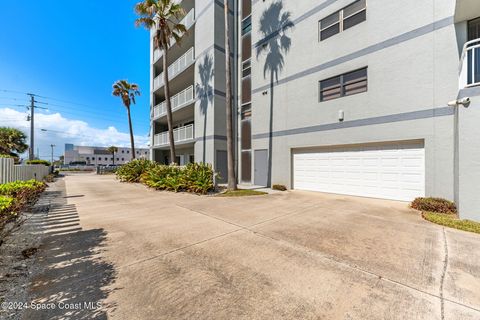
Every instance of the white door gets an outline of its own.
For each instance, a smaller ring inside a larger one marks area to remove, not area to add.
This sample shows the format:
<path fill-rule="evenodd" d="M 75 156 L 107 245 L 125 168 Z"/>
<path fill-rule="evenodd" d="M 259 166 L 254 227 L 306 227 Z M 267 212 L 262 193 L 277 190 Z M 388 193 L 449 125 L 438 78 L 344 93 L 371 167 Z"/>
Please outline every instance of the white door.
<path fill-rule="evenodd" d="M 425 154 L 423 144 L 396 144 L 385 146 L 364 146 L 345 148 L 319 149 L 320 150 L 294 152 L 293 159 L 294 189 L 343 194 L 396 200 L 411 201 L 416 197 L 425 196 Z"/>

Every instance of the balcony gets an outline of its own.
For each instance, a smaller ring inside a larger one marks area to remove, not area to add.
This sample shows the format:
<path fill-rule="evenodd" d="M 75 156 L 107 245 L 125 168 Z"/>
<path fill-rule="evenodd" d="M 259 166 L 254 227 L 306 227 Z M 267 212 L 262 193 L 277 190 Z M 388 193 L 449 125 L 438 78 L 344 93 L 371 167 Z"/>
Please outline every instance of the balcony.
<path fill-rule="evenodd" d="M 463 51 L 461 58 L 460 66 L 459 87 L 461 89 L 468 87 L 480 85 L 480 39 L 476 39 L 465 43 Z"/>
<path fill-rule="evenodd" d="M 186 89 L 172 97 L 171 100 L 171 107 L 173 112 L 193 103 L 195 101 L 194 92 L 194 88 L 195 87 L 191 86 Z M 166 116 L 167 112 L 166 103 L 164 100 L 163 102 L 154 107 L 153 119 L 157 119 Z"/>
<path fill-rule="evenodd" d="M 174 140 L 175 143 L 182 143 L 189 142 L 193 141 L 194 137 L 194 123 L 186 126 L 180 127 L 173 130 Z M 154 146 L 157 147 L 168 146 L 169 144 L 168 131 L 154 135 Z"/>
<path fill-rule="evenodd" d="M 173 79 L 176 76 L 182 72 L 190 66 L 195 60 L 194 47 L 192 47 L 168 67 L 168 72 L 169 80 Z M 163 72 L 154 78 L 154 92 L 160 88 L 164 85 Z"/>
<path fill-rule="evenodd" d="M 188 30 L 192 27 L 195 22 L 195 10 L 193 9 L 188 12 L 188 13 L 181 21 L 180 23 L 184 25 L 185 25 L 186 29 Z M 154 50 L 153 55 L 153 63 L 155 63 L 160 59 L 162 55 L 162 51 L 158 48 Z M 174 39 L 171 44 L 172 46 L 176 43 Z"/>

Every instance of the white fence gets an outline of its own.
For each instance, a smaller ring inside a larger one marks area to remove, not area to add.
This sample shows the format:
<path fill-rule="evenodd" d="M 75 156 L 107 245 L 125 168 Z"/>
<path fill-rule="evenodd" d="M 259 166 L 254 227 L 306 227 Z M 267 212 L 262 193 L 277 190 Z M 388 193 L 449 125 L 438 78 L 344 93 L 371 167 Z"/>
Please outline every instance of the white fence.
<path fill-rule="evenodd" d="M 177 128 L 173 130 L 174 142 L 181 142 L 190 140 L 194 139 L 194 126 L 195 125 L 191 124 L 189 125 Z M 168 145 L 169 143 L 168 131 L 154 135 L 154 145 L 157 146 Z"/>
<path fill-rule="evenodd" d="M 43 165 L 15 165 L 13 159 L 9 158 L 0 158 L 0 182 L 1 184 L 20 180 L 24 181 L 34 179 L 39 180 L 43 180 L 44 177 L 50 173 L 50 167 Z"/>
<path fill-rule="evenodd" d="M 195 60 L 195 56 L 194 47 L 192 47 L 168 67 L 168 73 L 169 81 L 175 77 L 182 72 L 192 64 Z M 163 72 L 154 78 L 154 91 L 160 88 L 164 85 Z"/>
<path fill-rule="evenodd" d="M 480 39 L 476 39 L 465 43 L 462 54 L 460 64 L 459 88 L 462 89 L 466 87 L 480 85 Z"/>

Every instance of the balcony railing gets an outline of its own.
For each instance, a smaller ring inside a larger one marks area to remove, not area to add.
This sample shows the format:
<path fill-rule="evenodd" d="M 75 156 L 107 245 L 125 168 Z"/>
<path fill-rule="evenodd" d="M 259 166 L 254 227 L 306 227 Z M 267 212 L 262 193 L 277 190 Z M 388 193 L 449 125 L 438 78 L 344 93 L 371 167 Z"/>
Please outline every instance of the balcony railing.
<path fill-rule="evenodd" d="M 194 88 L 195 87 L 191 86 L 177 94 L 171 98 L 171 107 L 173 112 L 186 106 L 194 102 L 195 101 L 194 94 Z M 166 105 L 165 101 L 155 106 L 154 111 L 154 119 L 165 116 L 167 112 Z"/>
<path fill-rule="evenodd" d="M 463 50 L 461 60 L 460 67 L 459 86 L 461 90 L 466 87 L 480 85 L 480 39 L 476 39 L 466 43 Z"/>
<path fill-rule="evenodd" d="M 195 10 L 193 9 L 191 10 L 190 10 L 188 14 L 182 19 L 180 23 L 184 25 L 188 31 L 191 28 L 195 21 Z M 157 47 L 154 51 L 153 55 L 153 59 L 154 63 L 158 61 L 162 55 L 162 51 L 159 49 Z M 175 40 L 173 40 L 171 44 L 171 45 L 175 44 Z"/>
<path fill-rule="evenodd" d="M 169 80 L 173 78 L 185 70 L 189 65 L 195 61 L 194 47 L 192 47 L 168 67 L 168 72 Z M 156 77 L 155 76 L 154 83 L 154 90 L 158 89 L 164 85 L 163 72 Z"/>
<path fill-rule="evenodd" d="M 184 126 L 173 130 L 174 139 L 174 143 L 187 141 L 195 139 L 194 138 L 194 124 L 189 124 L 191 125 Z M 164 146 L 169 144 L 169 142 L 168 131 L 154 135 L 154 146 Z"/>

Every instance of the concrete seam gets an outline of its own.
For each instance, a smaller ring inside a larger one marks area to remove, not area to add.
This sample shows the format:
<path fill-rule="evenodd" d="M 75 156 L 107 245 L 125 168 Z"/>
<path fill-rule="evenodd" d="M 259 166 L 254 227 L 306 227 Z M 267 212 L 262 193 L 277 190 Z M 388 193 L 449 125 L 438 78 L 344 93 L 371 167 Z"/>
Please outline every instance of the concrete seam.
<path fill-rule="evenodd" d="M 445 320 L 445 311 L 444 300 L 445 302 L 444 293 L 444 283 L 445 281 L 448 264 L 448 257 L 449 259 L 448 251 L 448 247 L 445 228 L 443 226 L 442 230 L 444 246 L 444 254 L 443 267 L 440 284 L 439 292 L 441 303 L 441 320 Z"/>

